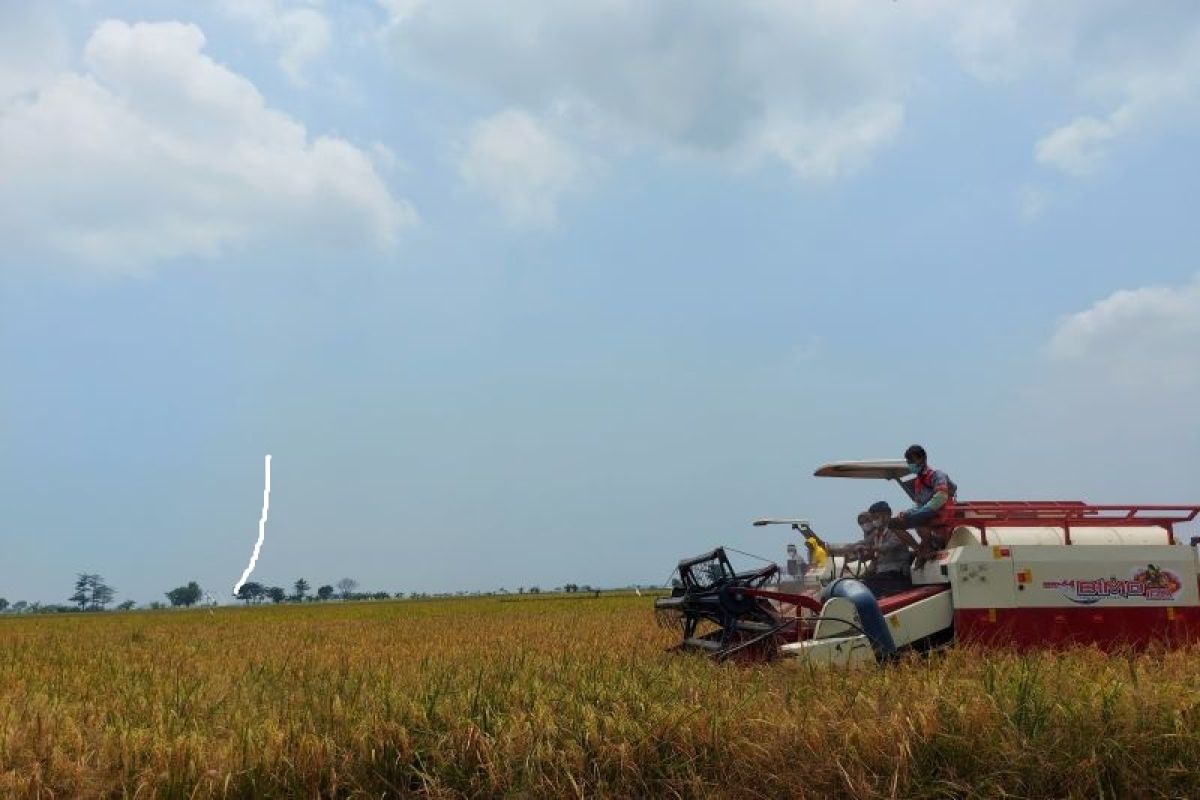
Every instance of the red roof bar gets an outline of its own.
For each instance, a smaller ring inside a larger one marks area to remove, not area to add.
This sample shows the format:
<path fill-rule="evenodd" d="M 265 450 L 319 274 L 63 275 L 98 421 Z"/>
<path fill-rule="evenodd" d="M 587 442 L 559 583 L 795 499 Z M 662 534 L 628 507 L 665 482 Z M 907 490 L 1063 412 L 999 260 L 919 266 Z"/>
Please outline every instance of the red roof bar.
<path fill-rule="evenodd" d="M 1070 527 L 1107 526 L 1111 527 L 1158 526 L 1165 528 L 1170 543 L 1174 544 L 1174 525 L 1194 521 L 1200 514 L 1200 505 L 1167 505 L 1121 504 L 1093 505 L 1078 501 L 969 501 L 954 503 L 944 519 L 944 525 L 964 524 L 979 526 L 986 544 L 986 528 L 991 527 L 1010 527 L 1034 524 L 1060 526 L 1065 529 L 1065 541 L 1070 544 Z"/>
<path fill-rule="evenodd" d="M 1200 516 L 1200 505 L 1166 505 L 1124 504 L 1092 505 L 1076 501 L 971 501 L 954 503 L 950 516 L 955 519 L 981 519 L 991 523 L 1019 525 L 1028 523 L 1031 519 L 1046 520 L 1069 520 L 1073 523 L 1100 525 L 1148 525 L 1190 522 Z"/>

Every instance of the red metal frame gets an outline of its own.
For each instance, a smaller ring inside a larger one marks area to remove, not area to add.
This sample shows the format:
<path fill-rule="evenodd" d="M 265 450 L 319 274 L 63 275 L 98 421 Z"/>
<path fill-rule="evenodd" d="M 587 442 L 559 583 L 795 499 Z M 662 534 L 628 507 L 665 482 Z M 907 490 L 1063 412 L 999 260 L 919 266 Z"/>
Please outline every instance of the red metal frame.
<path fill-rule="evenodd" d="M 947 583 L 916 585 L 912 589 L 878 598 L 878 605 L 881 614 L 886 615 L 894 612 L 920 601 L 951 590 L 951 585 Z"/>
<path fill-rule="evenodd" d="M 811 595 L 788 593 L 764 589 L 748 588 L 739 587 L 736 591 L 740 594 L 772 600 L 799 606 L 818 613 L 822 610 L 822 604 Z"/>
<path fill-rule="evenodd" d="M 886 615 L 917 601 L 925 599 L 950 589 L 950 584 L 945 583 L 914 586 L 912 589 L 892 595 L 888 595 L 878 600 L 881 613 Z M 823 604 L 811 595 L 791 593 L 765 589 L 739 588 L 737 592 L 744 595 L 767 599 L 799 606 L 817 613 L 822 612 Z"/>
<path fill-rule="evenodd" d="M 950 527 L 961 524 L 980 528 L 982 544 L 987 544 L 987 528 L 1023 526 L 1033 523 L 1064 527 L 1066 545 L 1071 543 L 1070 532 L 1072 527 L 1112 527 L 1155 526 L 1165 528 L 1169 544 L 1175 544 L 1174 525 L 1194 521 L 1200 514 L 1200 505 L 1166 505 L 1122 504 L 1094 505 L 1079 501 L 971 501 L 954 503 L 937 521 L 937 527 Z"/>

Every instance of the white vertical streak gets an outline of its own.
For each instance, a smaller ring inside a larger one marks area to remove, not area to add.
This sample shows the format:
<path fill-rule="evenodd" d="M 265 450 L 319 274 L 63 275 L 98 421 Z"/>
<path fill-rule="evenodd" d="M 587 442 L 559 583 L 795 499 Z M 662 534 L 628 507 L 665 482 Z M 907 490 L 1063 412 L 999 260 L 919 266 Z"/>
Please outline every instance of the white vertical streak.
<path fill-rule="evenodd" d="M 271 454 L 266 454 L 265 459 L 265 483 L 262 513 L 260 520 L 258 537 L 249 563 L 233 590 L 235 596 L 247 580 L 255 567 L 265 536 L 265 528 L 268 516 L 271 485 Z"/>

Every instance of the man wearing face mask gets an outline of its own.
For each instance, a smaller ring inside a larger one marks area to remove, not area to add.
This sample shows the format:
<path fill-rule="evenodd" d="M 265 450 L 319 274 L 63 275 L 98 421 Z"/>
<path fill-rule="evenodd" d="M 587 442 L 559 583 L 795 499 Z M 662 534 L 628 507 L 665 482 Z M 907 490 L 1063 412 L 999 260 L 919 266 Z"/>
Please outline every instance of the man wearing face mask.
<path fill-rule="evenodd" d="M 899 513 L 891 523 L 894 528 L 905 529 L 916 528 L 922 539 L 919 557 L 923 562 L 923 557 L 945 545 L 928 526 L 939 514 L 952 505 L 957 492 L 957 487 L 944 472 L 929 468 L 925 449 L 920 445 L 912 445 L 905 452 L 904 456 L 910 473 L 916 476 L 912 484 L 915 507 Z"/>
<path fill-rule="evenodd" d="M 840 545 L 827 545 L 825 552 L 829 555 L 862 562 L 869 558 L 873 545 L 873 526 L 871 522 L 871 515 L 865 511 L 857 515 L 857 523 L 863 533 L 863 538 L 850 544 Z"/>
<path fill-rule="evenodd" d="M 873 504 L 866 513 L 866 522 L 861 525 L 866 541 L 870 543 L 870 554 L 875 559 L 871 573 L 860 579 L 877 598 L 912 589 L 910 565 L 913 557 L 910 546 L 905 540 L 913 541 L 905 532 L 888 528 L 893 513 L 888 503 L 880 501 Z"/>

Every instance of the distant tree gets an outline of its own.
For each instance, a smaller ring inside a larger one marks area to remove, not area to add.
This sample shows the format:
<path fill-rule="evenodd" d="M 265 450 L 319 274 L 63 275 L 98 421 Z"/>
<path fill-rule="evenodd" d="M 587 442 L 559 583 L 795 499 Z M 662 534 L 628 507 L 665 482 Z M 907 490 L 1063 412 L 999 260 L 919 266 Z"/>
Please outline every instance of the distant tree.
<path fill-rule="evenodd" d="M 165 593 L 172 606 L 179 607 L 179 606 L 190 607 L 201 600 L 203 592 L 198 583 L 191 581 L 185 586 L 178 587 L 170 591 Z"/>
<path fill-rule="evenodd" d="M 273 603 L 282 603 L 286 598 L 286 593 L 284 588 L 275 586 L 277 587 L 271 587 L 266 590 L 266 595 L 270 598 Z"/>
<path fill-rule="evenodd" d="M 3 612 L 7 610 L 9 606 L 9 602 L 7 599 L 0 597 L 0 612 Z"/>
<path fill-rule="evenodd" d="M 391 595 L 385 591 L 379 591 L 372 594 L 371 598 L 375 600 L 386 600 L 391 599 Z"/>
<path fill-rule="evenodd" d="M 106 605 L 112 601 L 116 593 L 114 589 L 106 584 L 102 576 L 98 574 L 79 573 L 75 585 L 75 593 L 69 598 L 70 602 L 77 604 L 80 610 L 103 610 Z"/>
<path fill-rule="evenodd" d="M 310 584 L 304 579 L 302 578 L 297 580 L 294 584 L 295 593 L 293 597 L 298 601 L 303 601 L 310 588 Z"/>
<path fill-rule="evenodd" d="M 29 606 L 28 602 L 21 600 L 15 602 L 12 607 L 12 611 L 15 613 L 23 613 L 28 610 Z"/>
<path fill-rule="evenodd" d="M 344 577 L 337 582 L 336 585 L 343 599 L 348 599 L 350 594 L 358 587 L 358 582 L 352 578 Z"/>
<path fill-rule="evenodd" d="M 401 591 L 399 592 L 395 592 L 393 596 L 394 596 L 395 599 L 404 599 L 405 595 L 405 593 Z"/>
<path fill-rule="evenodd" d="M 166 604 L 159 601 L 152 601 L 148 604 L 148 608 L 152 610 L 160 610 L 166 608 Z"/>
<path fill-rule="evenodd" d="M 92 594 L 92 608 L 95 610 L 102 610 L 115 599 L 116 590 L 108 586 L 100 579 Z"/>
<path fill-rule="evenodd" d="M 261 602 L 267 593 L 266 587 L 257 582 L 247 582 L 241 586 L 235 596 L 248 604 L 251 602 Z"/>
<path fill-rule="evenodd" d="M 69 599 L 70 602 L 77 604 L 81 611 L 86 608 L 90 600 L 90 595 L 93 578 L 93 575 L 85 573 L 79 573 L 75 585 L 75 592 Z"/>
<path fill-rule="evenodd" d="M 533 594 L 541 594 L 541 589 L 537 586 L 533 586 L 528 589 L 528 593 Z"/>
<path fill-rule="evenodd" d="M 335 590 L 331 585 L 321 585 L 317 591 L 317 598 L 322 601 L 327 601 L 333 597 Z"/>
<path fill-rule="evenodd" d="M 129 611 L 133 609 L 136 605 L 135 601 L 131 600 L 126 600 L 117 606 L 117 609 L 121 611 Z"/>

